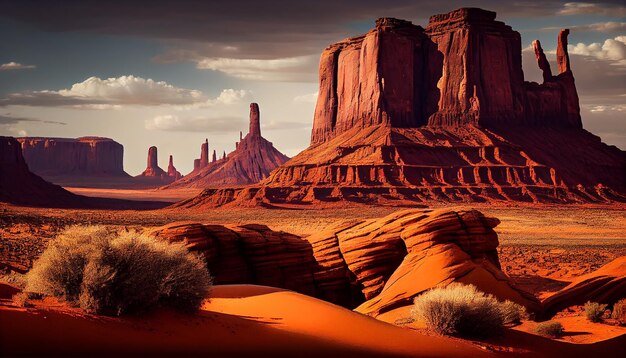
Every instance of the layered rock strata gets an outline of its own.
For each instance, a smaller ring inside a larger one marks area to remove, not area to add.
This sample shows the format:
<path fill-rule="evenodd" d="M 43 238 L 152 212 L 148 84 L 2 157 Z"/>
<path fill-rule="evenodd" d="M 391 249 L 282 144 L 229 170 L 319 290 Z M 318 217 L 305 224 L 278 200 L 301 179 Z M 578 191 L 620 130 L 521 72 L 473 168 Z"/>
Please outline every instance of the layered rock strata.
<path fill-rule="evenodd" d="M 239 186 L 257 183 L 269 176 L 272 170 L 286 162 L 288 158 L 274 147 L 272 143 L 263 138 L 261 134 L 259 105 L 255 103 L 250 103 L 250 122 L 249 133 L 244 137 L 240 134 L 240 140 L 236 145 L 236 150 L 226 155 L 225 151 L 222 158 L 218 160 L 217 151 L 213 150 L 212 161 L 203 167 L 201 158 L 199 165 L 190 174 L 170 185 L 166 188 L 200 188 L 219 187 L 235 185 Z"/>
<path fill-rule="evenodd" d="M 217 284 L 251 283 L 287 288 L 351 308 L 360 305 L 357 310 L 374 316 L 394 308 L 410 305 L 413 297 L 427 289 L 457 281 L 476 285 L 482 290 L 519 303 L 534 311 L 538 309 L 538 301 L 517 289 L 501 271 L 496 250 L 498 243 L 497 236 L 493 229 L 499 222 L 476 211 L 424 210 L 407 210 L 379 219 L 341 224 L 335 228 L 304 238 L 282 232 L 275 232 L 262 225 L 225 226 L 196 223 L 174 223 L 152 230 L 154 236 L 171 241 L 186 241 L 190 250 L 203 253 Z"/>
<path fill-rule="evenodd" d="M 582 128 L 577 91 L 567 51 L 568 30 L 561 30 L 558 36 L 557 52 L 558 74 L 554 75 L 538 41 L 534 43 L 535 54 L 544 79 L 542 84 L 524 81 L 521 60 L 521 39 L 519 33 L 494 18 L 496 13 L 474 8 L 463 8 L 444 14 L 432 16 L 426 29 L 403 20 L 383 18 L 376 21 L 376 27 L 362 36 L 350 38 L 330 46 L 323 52 L 320 61 L 320 89 L 313 122 L 311 145 L 256 186 L 245 188 L 210 189 L 178 206 L 209 207 L 228 204 L 249 205 L 323 204 L 339 201 L 398 204 L 408 202 L 426 202 L 509 201 L 565 203 L 626 201 L 626 152 L 606 144 Z"/>
<path fill-rule="evenodd" d="M 16 139 L 21 145 L 23 156 L 30 170 L 35 173 L 44 177 L 74 176 L 79 177 L 94 176 L 129 177 L 123 168 L 123 157 L 124 149 L 122 145 L 109 138 L 94 137 L 66 138 L 22 137 Z"/>

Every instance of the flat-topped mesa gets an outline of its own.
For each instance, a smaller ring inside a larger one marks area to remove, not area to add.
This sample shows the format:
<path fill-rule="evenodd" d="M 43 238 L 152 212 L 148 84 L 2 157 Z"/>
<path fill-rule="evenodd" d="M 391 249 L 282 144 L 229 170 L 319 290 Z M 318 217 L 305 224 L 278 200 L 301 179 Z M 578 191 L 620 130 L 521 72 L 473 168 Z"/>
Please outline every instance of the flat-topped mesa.
<path fill-rule="evenodd" d="M 390 18 L 381 18 L 376 21 L 376 27 L 364 35 L 347 39 L 326 48 L 320 58 L 319 76 L 319 93 L 314 116 L 311 144 L 326 142 L 352 128 L 385 125 L 393 127 L 415 128 L 426 125 L 433 127 L 475 125 L 486 127 L 492 126 L 531 125 L 581 128 L 577 96 L 567 54 L 567 30 L 559 34 L 559 85 L 536 89 L 526 84 L 523 77 L 520 34 L 504 23 L 496 20 L 496 13 L 476 8 L 462 8 L 449 13 L 432 16 L 425 30 L 407 21 Z M 537 91 L 554 98 L 545 105 L 537 102 Z"/>
<path fill-rule="evenodd" d="M 376 27 L 363 36 L 350 38 L 328 47 L 321 55 L 319 72 L 320 80 L 319 94 L 316 106 L 312 134 L 312 144 L 321 143 L 356 126 L 364 127 L 373 125 L 386 124 L 401 127 L 417 126 L 425 123 L 422 118 L 423 49 L 424 30 L 408 21 L 389 18 L 381 18 L 376 21 Z"/>
<path fill-rule="evenodd" d="M 166 172 L 158 166 L 158 152 L 156 146 L 151 146 L 148 151 L 147 166 L 146 170 L 139 175 L 143 177 L 160 177 L 167 176 Z"/>
<path fill-rule="evenodd" d="M 96 177 L 107 176 L 128 177 L 123 168 L 123 159 L 124 149 L 121 144 L 109 138 L 97 137 L 68 138 L 36 137 L 28 137 L 16 138 L 21 146 L 23 156 L 29 168 L 32 172 L 49 180 L 59 177 L 66 177 L 83 178 L 87 176 Z"/>
<path fill-rule="evenodd" d="M 520 34 L 501 22 L 495 21 L 496 13 L 476 8 L 462 8 L 449 13 L 432 16 L 425 31 L 434 45 L 427 54 L 428 74 L 427 85 L 429 89 L 426 100 L 428 124 L 438 126 L 454 126 L 470 124 L 479 125 L 487 125 L 505 123 L 520 123 L 523 118 L 524 97 Z"/>
<path fill-rule="evenodd" d="M 181 178 L 182 176 L 180 172 L 178 172 L 173 163 L 173 157 L 171 154 L 169 157 L 168 171 L 167 169 L 167 176 L 168 176 L 175 179 L 173 180 L 177 180 Z"/>

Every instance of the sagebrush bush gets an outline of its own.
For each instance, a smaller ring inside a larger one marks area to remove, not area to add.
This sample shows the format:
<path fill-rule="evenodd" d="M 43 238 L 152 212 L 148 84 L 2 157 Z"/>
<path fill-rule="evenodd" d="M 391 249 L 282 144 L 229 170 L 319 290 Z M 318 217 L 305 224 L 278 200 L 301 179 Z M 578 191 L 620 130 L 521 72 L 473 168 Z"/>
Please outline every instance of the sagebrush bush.
<path fill-rule="evenodd" d="M 39 293 L 59 297 L 92 313 L 110 315 L 118 315 L 146 311 L 158 306 L 167 306 L 189 311 L 196 310 L 209 292 L 212 281 L 204 261 L 197 255 L 188 252 L 183 243 L 168 243 L 131 231 L 119 232 L 100 226 L 71 227 L 54 240 L 35 263 L 27 276 L 27 283 L 25 291 Z"/>
<path fill-rule="evenodd" d="M 589 321 L 594 322 L 602 322 L 604 313 L 608 306 L 605 304 L 601 304 L 596 302 L 592 302 L 588 301 L 584 306 L 585 315 Z"/>
<path fill-rule="evenodd" d="M 611 318 L 615 319 L 619 324 L 624 325 L 626 324 L 626 298 L 618 301 L 613 305 L 612 313 L 611 314 Z"/>
<path fill-rule="evenodd" d="M 505 325 L 516 325 L 520 324 L 522 320 L 528 318 L 528 314 L 525 307 L 522 306 L 509 300 L 504 300 L 506 301 L 500 303 L 499 307 L 502 318 Z"/>
<path fill-rule="evenodd" d="M 424 322 L 428 328 L 440 334 L 481 337 L 485 337 L 500 332 L 505 324 L 502 305 L 496 298 L 480 291 L 474 285 L 465 285 L 458 283 L 454 283 L 445 287 L 432 289 L 415 298 L 412 313 L 415 318 Z"/>
<path fill-rule="evenodd" d="M 538 324 L 535 328 L 535 332 L 541 335 L 549 337 L 556 338 L 562 336 L 564 331 L 561 323 L 556 321 L 545 321 L 547 322 L 542 322 Z"/>

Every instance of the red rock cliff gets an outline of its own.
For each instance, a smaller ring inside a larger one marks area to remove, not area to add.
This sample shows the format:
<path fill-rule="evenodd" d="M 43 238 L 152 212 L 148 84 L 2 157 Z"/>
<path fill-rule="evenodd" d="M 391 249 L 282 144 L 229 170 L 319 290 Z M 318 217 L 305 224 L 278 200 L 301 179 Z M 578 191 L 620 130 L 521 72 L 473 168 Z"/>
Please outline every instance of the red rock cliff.
<path fill-rule="evenodd" d="M 245 137 L 240 139 L 236 146 L 236 150 L 232 152 L 218 160 L 216 150 L 213 151 L 212 160 L 207 166 L 195 168 L 193 172 L 167 187 L 190 187 L 199 188 L 218 187 L 228 185 L 244 185 L 256 183 L 268 177 L 275 168 L 286 162 L 288 158 L 274 147 L 272 143 L 261 136 L 260 119 L 260 112 L 258 104 L 250 103 L 250 117 L 249 132 Z"/>
<path fill-rule="evenodd" d="M 562 31 L 559 37 L 558 57 L 560 62 L 560 75 L 549 80 L 555 85 L 532 86 L 524 82 L 521 59 L 521 39 L 519 34 L 503 23 L 495 20 L 496 13 L 476 8 L 462 8 L 449 13 L 432 16 L 425 30 L 407 21 L 388 18 L 377 19 L 376 27 L 364 35 L 348 39 L 332 45 L 323 52 L 320 61 L 320 89 L 314 117 L 311 145 L 325 142 L 355 126 L 364 127 L 382 124 L 398 127 L 443 126 L 479 125 L 483 126 L 544 125 L 581 128 L 577 94 L 567 55 L 567 31 Z M 558 109 L 547 108 L 539 102 L 544 95 L 559 102 Z"/>
<path fill-rule="evenodd" d="M 123 154 L 124 150 L 122 145 L 110 139 L 97 137 L 63 138 L 21 137 L 17 139 L 21 145 L 23 155 L 30 170 L 39 175 L 52 177 L 57 176 L 128 176 L 123 169 Z"/>

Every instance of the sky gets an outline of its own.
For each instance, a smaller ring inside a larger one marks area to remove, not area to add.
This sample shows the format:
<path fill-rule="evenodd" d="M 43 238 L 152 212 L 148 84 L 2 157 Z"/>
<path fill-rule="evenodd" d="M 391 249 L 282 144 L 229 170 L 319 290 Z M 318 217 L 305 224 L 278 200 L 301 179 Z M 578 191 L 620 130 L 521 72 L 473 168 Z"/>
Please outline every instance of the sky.
<path fill-rule="evenodd" d="M 263 136 L 289 157 L 308 147 L 318 86 L 318 64 L 321 51 L 329 44 L 369 31 L 378 17 L 398 17 L 426 27 L 429 16 L 462 7 L 479 7 L 497 12 L 497 18 L 521 33 L 525 80 L 542 82 L 530 43 L 539 38 L 555 72 L 556 37 L 560 28 L 571 28 L 569 52 L 580 98 L 583 126 L 607 143 L 626 150 L 626 6 L 623 1 L 588 2 L 483 0 L 479 1 L 360 0 L 274 1 L 243 0 L 217 1 L 110 1 L 0 0 L 0 135 L 18 136 L 73 137 L 97 135 L 112 138 L 125 146 L 124 169 L 133 176 L 145 170 L 148 147 L 155 145 L 159 148 L 159 165 L 166 168 L 169 153 L 174 156 L 174 164 L 184 175 L 193 169 L 193 159 L 199 157 L 201 143 L 208 137 L 211 152 L 233 151 L 240 131 L 247 132 L 250 101 L 259 103 Z"/>

